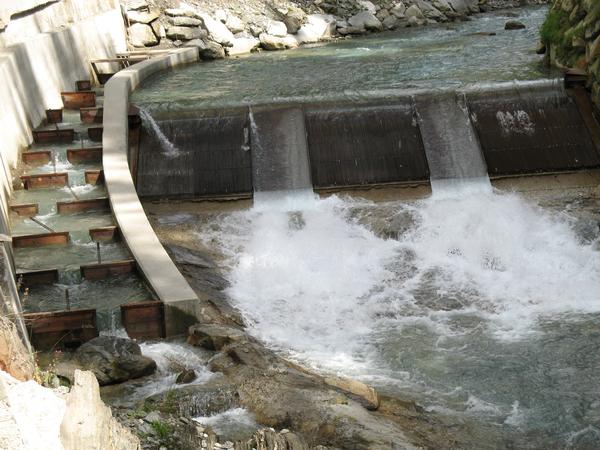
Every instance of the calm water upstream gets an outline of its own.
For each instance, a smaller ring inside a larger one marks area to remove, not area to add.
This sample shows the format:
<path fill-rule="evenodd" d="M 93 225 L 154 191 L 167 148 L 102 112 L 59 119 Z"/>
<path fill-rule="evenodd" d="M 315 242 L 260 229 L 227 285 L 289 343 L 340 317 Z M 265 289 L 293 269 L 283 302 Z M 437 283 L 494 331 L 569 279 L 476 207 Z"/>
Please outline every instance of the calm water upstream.
<path fill-rule="evenodd" d="M 550 72 L 541 64 L 542 58 L 535 53 L 539 27 L 545 18 L 546 7 L 519 9 L 520 18 L 527 26 L 526 30 L 504 31 L 504 23 L 509 19 L 500 12 L 482 15 L 469 22 L 414 29 L 405 29 L 394 33 L 334 42 L 282 52 L 265 52 L 245 57 L 192 65 L 177 71 L 162 73 L 148 81 L 134 93 L 133 102 L 140 104 L 153 103 L 152 109 L 206 108 L 293 100 L 356 97 L 410 89 L 456 88 L 479 83 L 537 79 L 551 76 Z M 483 36 L 476 33 L 495 32 L 496 36 Z"/>

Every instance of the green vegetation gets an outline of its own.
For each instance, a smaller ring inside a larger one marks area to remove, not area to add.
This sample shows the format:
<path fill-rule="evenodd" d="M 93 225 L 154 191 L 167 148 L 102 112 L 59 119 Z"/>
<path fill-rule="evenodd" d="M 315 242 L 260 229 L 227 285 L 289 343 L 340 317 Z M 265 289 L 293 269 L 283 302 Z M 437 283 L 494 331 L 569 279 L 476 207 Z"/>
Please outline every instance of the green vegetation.
<path fill-rule="evenodd" d="M 561 9 L 554 9 L 550 10 L 546 19 L 540 29 L 540 35 L 543 42 L 547 44 L 560 44 L 564 37 L 565 33 L 569 27 L 568 14 Z"/>
<path fill-rule="evenodd" d="M 171 434 L 172 431 L 170 426 L 166 423 L 159 421 L 155 421 L 150 424 L 152 427 L 154 431 L 159 438 L 159 439 L 164 440 L 168 438 Z"/>

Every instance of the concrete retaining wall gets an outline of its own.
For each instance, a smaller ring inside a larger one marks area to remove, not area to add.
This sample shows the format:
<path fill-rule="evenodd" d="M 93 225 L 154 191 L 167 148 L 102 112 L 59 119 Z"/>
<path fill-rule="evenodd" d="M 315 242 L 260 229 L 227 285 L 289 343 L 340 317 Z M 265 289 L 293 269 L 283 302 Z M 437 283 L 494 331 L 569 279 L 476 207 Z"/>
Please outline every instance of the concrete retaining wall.
<path fill-rule="evenodd" d="M 139 269 L 160 300 L 165 304 L 166 336 L 176 335 L 187 331 L 187 326 L 201 318 L 198 298 L 165 251 L 150 225 L 138 197 L 128 163 L 128 113 L 130 93 L 146 78 L 156 72 L 173 68 L 179 65 L 198 61 L 198 50 L 189 48 L 175 51 L 170 54 L 139 63 L 114 75 L 105 87 L 103 128 L 103 164 L 105 179 L 114 215 L 124 239 L 137 262 Z"/>

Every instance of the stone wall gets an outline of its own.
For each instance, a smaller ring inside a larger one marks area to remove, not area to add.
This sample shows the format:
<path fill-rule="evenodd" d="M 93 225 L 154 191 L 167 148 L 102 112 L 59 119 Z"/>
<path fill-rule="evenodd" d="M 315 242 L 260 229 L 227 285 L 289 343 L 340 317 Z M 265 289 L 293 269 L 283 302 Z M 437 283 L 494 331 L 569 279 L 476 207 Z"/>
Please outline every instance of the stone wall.
<path fill-rule="evenodd" d="M 587 71 L 589 78 L 589 85 L 595 105 L 600 108 L 600 2 L 596 0 L 555 0 L 541 32 L 543 42 L 546 46 L 549 60 L 554 64 L 560 67 L 578 68 Z"/>

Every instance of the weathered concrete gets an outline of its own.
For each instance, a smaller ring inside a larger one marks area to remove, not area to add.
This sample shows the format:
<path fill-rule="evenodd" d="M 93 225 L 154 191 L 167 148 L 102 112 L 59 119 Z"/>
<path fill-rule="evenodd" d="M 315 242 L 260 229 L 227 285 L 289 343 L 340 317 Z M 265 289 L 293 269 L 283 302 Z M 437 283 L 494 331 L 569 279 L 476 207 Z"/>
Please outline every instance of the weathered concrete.
<path fill-rule="evenodd" d="M 162 246 L 150 224 L 139 200 L 131 175 L 127 157 L 128 149 L 128 124 L 129 94 L 146 78 L 157 71 L 169 69 L 182 64 L 198 61 L 198 50 L 194 48 L 186 48 L 139 63 L 116 74 L 105 86 L 103 127 L 103 164 L 105 179 L 113 212 L 124 240 L 138 263 L 139 269 L 158 297 L 165 305 L 166 336 L 176 335 L 187 332 L 187 326 L 195 322 L 201 316 L 199 302 L 195 293 L 176 267 Z"/>

